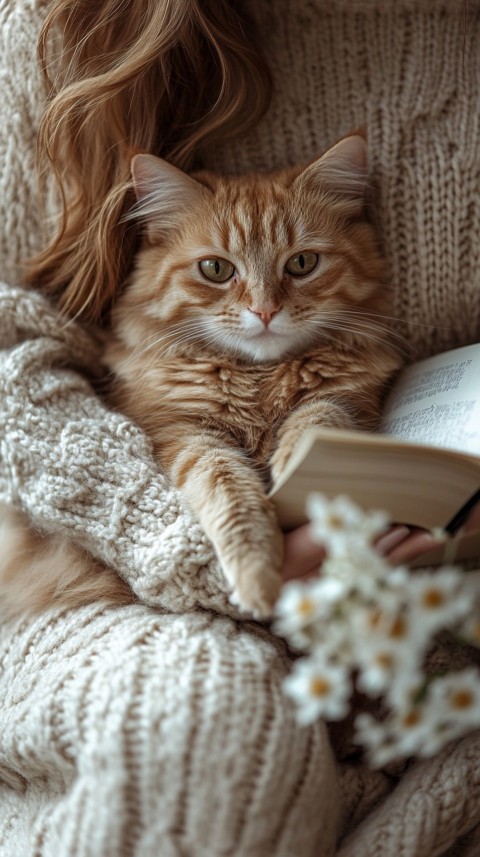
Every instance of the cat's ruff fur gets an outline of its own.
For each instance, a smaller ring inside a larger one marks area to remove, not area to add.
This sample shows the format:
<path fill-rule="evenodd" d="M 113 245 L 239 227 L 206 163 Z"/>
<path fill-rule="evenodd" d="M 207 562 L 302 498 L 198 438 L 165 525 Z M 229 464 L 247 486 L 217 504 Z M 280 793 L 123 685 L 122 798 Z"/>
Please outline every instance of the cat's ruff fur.
<path fill-rule="evenodd" d="M 386 384 L 401 364 L 388 323 L 391 302 L 374 228 L 365 220 L 366 145 L 362 136 L 348 136 L 307 167 L 271 174 L 224 179 L 204 172 L 193 179 L 160 159 L 138 155 L 133 161 L 133 172 L 139 204 L 136 214 L 146 221 L 147 235 L 128 288 L 114 310 L 113 344 L 107 345 L 106 358 L 114 377 L 111 399 L 150 436 L 158 462 L 184 496 L 213 543 L 235 604 L 260 616 L 269 616 L 280 591 L 284 540 L 266 489 L 280 477 L 304 430 L 314 426 L 375 429 Z M 11 523 L 15 535 L 8 536 L 8 516 L 4 520 L 5 543 L 0 546 L 0 615 L 43 610 L 51 603 L 72 608 L 99 598 L 109 604 L 126 603 L 133 598 L 123 580 L 116 584 L 114 573 L 58 536 L 50 541 L 26 530 L 23 545 L 18 514 Z M 209 281 L 200 268 L 202 257 L 227 258 L 230 276 L 222 282 Z M 288 272 L 289 258 L 305 260 L 304 252 L 310 253 L 312 270 Z"/>
<path fill-rule="evenodd" d="M 116 857 L 131 855 L 173 857 L 179 854 L 294 857 L 439 857 L 476 857 L 480 851 L 479 735 L 471 735 L 431 759 L 385 774 L 360 767 L 336 734 L 332 737 L 336 761 L 323 723 L 299 729 L 280 685 L 291 665 L 279 643 L 253 623 L 235 622 L 225 583 L 199 525 L 159 474 L 144 435 L 126 418 L 104 408 L 84 376 L 95 376 L 99 354 L 77 325 L 66 328 L 57 312 L 37 293 L 19 288 L 16 263 L 41 247 L 44 223 L 38 205 L 34 169 L 35 133 L 44 96 L 33 49 L 47 4 L 36 0 L 5 0 L 0 5 L 2 95 L 0 99 L 1 274 L 0 295 L 0 496 L 24 507 L 41 528 L 66 532 L 125 575 L 140 603 L 110 610 L 98 603 L 70 612 L 52 609 L 33 620 L 0 624 L 0 857 Z M 480 19 L 471 3 L 465 29 L 461 4 L 446 0 L 245 0 L 274 75 L 274 99 L 263 120 L 246 136 L 212 149 L 204 165 L 211 170 L 238 172 L 310 160 L 346 131 L 368 119 L 372 174 L 377 185 L 383 243 L 394 282 L 395 315 L 402 318 L 415 358 L 479 338 L 478 263 L 480 150 L 477 143 Z"/>

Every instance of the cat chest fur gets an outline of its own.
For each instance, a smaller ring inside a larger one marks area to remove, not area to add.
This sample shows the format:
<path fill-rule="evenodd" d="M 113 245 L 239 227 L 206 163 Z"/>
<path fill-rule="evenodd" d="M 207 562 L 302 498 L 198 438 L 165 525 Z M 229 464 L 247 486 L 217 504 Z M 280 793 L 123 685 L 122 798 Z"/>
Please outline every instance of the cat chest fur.
<path fill-rule="evenodd" d="M 194 421 L 199 427 L 219 429 L 227 432 L 244 448 L 258 460 L 268 457 L 278 428 L 289 413 L 302 403 L 314 398 L 344 395 L 348 396 L 367 388 L 372 376 L 361 367 L 350 350 L 329 348 L 282 363 L 263 365 L 241 364 L 213 359 L 177 357 L 171 360 L 158 363 L 142 373 L 133 372 L 129 379 L 123 378 L 129 402 L 123 403 L 134 418 L 161 443 L 162 427 L 170 429 L 177 424 Z"/>

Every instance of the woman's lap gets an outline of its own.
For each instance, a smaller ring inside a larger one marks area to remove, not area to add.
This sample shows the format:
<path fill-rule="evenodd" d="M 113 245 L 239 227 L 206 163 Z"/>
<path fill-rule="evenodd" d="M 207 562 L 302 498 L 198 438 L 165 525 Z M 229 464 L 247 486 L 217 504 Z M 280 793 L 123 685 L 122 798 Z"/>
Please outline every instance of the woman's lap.
<path fill-rule="evenodd" d="M 338 786 L 331 752 L 323 723 L 308 729 L 298 727 L 280 686 L 289 665 L 283 650 L 266 631 L 251 623 L 240 624 L 212 614 L 161 615 L 139 605 L 113 610 L 96 605 L 66 614 L 51 613 L 29 622 L 3 628 L 0 637 L 0 786 L 6 799 L 0 799 L 0 857 L 15 854 L 13 843 L 22 843 L 21 855 L 107 857 L 124 855 L 221 855 L 327 855 L 333 853 L 339 807 Z"/>

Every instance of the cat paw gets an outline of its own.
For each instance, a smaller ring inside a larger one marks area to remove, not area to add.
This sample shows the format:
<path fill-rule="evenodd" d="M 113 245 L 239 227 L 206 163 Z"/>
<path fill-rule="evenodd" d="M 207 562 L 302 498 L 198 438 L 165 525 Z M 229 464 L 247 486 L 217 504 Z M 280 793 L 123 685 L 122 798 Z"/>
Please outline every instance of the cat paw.
<path fill-rule="evenodd" d="M 242 603 L 241 598 L 236 588 L 230 594 L 228 599 L 230 603 L 234 606 L 239 613 L 245 615 L 245 617 L 250 617 L 259 618 L 256 614 L 256 612 L 247 607 Z"/>
<path fill-rule="evenodd" d="M 291 448 L 281 447 L 276 450 L 271 459 L 270 468 L 271 484 L 274 485 L 278 482 L 284 471 L 288 463 L 293 451 Z"/>
<path fill-rule="evenodd" d="M 282 581 L 279 574 L 270 570 L 266 571 L 264 567 L 257 570 L 251 569 L 247 579 L 244 579 L 235 586 L 230 596 L 230 602 L 242 612 L 246 612 L 258 619 L 271 617 L 275 603 L 279 597 Z"/>

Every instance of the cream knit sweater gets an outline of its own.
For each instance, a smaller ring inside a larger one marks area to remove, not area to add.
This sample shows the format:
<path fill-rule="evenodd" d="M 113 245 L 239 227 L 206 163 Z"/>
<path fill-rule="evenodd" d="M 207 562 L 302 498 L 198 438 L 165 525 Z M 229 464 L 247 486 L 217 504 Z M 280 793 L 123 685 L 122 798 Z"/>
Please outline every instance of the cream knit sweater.
<path fill-rule="evenodd" d="M 40 528 L 65 530 L 119 570 L 137 594 L 140 605 L 116 610 L 95 606 L 0 627 L 0 857 L 228 857 L 432 857 L 436 855 L 471 857 L 480 853 L 480 738 L 471 736 L 430 761 L 409 767 L 399 779 L 359 768 L 335 741 L 336 763 L 324 724 L 300 730 L 280 687 L 289 665 L 283 646 L 260 627 L 235 618 L 210 547 L 199 528 L 157 470 L 146 437 L 123 416 L 109 412 L 95 396 L 88 380 L 95 373 L 96 349 L 79 327 L 62 328 L 56 311 L 40 295 L 19 289 L 16 262 L 40 246 L 42 233 L 34 175 L 34 141 L 44 93 L 35 63 L 35 44 L 45 4 L 39 0 L 0 0 L 0 498 L 23 506 Z M 396 314 L 416 356 L 479 338 L 480 116 L 480 2 L 469 0 L 465 35 L 459 5 L 451 0 L 250 0 L 245 0 L 274 75 L 275 93 L 269 113 L 248 136 L 208 153 L 207 165 L 231 171 L 276 166 L 311 157 L 342 134 L 367 120 L 378 221 L 396 292 Z"/>

